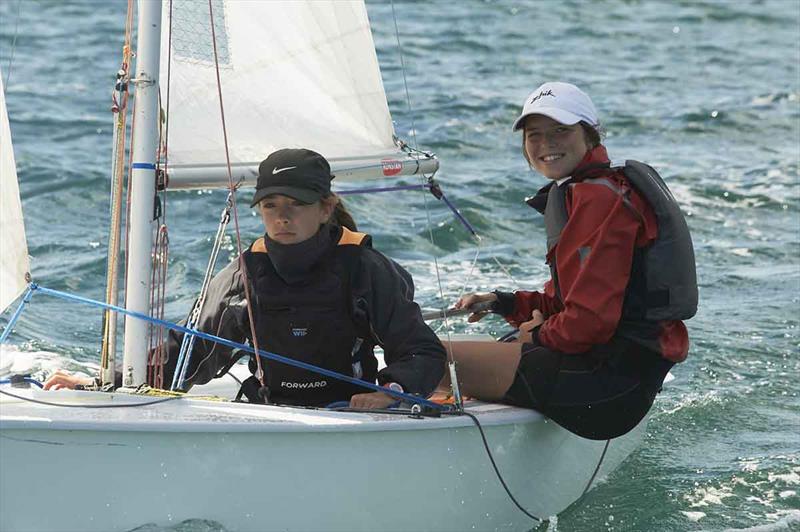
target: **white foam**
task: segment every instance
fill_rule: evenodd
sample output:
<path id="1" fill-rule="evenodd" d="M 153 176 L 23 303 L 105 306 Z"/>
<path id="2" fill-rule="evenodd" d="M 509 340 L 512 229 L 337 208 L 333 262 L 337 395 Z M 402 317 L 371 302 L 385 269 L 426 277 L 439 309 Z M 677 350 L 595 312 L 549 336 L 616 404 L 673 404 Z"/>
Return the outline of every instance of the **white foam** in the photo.
<path id="1" fill-rule="evenodd" d="M 726 485 L 720 488 L 710 487 L 696 489 L 694 493 L 685 497 L 687 499 L 691 501 L 690 505 L 692 508 L 699 507 L 706 507 L 712 505 L 718 505 L 723 504 L 723 499 L 733 496 L 732 489 Z"/>
<path id="2" fill-rule="evenodd" d="M 29 374 L 37 378 L 43 378 L 59 369 L 63 369 L 75 373 L 91 376 L 98 373 L 99 365 L 88 362 L 79 362 L 70 357 L 57 353 L 46 351 L 26 351 L 14 345 L 2 344 L 0 348 L 0 378 L 15 374 Z"/>
<path id="3" fill-rule="evenodd" d="M 740 529 L 727 528 L 722 532 L 786 532 L 796 530 L 796 526 L 800 524 L 800 510 L 792 510 L 780 517 L 778 521 L 771 523 Z"/>
<path id="4" fill-rule="evenodd" d="M 687 511 L 681 511 L 681 513 L 685 515 L 689 520 L 693 522 L 697 522 L 701 519 L 707 515 L 703 512 L 695 511 L 697 512 Z"/>
<path id="5" fill-rule="evenodd" d="M 787 484 L 795 485 L 800 484 L 800 475 L 797 471 L 792 471 L 785 474 L 781 474 L 769 473 L 768 478 L 769 482 L 773 483 L 777 481 L 781 481 Z"/>
<path id="6" fill-rule="evenodd" d="M 672 414 L 680 411 L 686 408 L 701 407 L 713 403 L 720 403 L 722 400 L 717 391 L 713 390 L 705 393 L 690 393 L 685 395 L 675 407 L 664 409 L 663 414 Z"/>

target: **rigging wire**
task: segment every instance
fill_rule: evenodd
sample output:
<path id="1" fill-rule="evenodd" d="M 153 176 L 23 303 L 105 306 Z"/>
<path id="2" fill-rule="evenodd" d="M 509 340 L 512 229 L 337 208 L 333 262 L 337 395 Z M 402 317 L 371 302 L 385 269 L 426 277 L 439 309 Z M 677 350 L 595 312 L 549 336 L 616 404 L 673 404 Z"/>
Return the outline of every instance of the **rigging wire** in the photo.
<path id="1" fill-rule="evenodd" d="M 151 268 L 151 279 L 150 312 L 152 316 L 163 319 L 165 312 L 167 274 L 169 251 L 169 236 L 166 224 L 162 224 L 158 229 L 153 248 Z M 149 340 L 148 345 L 147 383 L 156 388 L 163 389 L 164 381 L 164 364 L 166 360 L 166 355 L 164 351 L 165 337 L 163 327 L 154 327 L 151 323 L 148 329 Z"/>
<path id="2" fill-rule="evenodd" d="M 133 16 L 133 1 L 129 0 L 127 13 L 123 46 L 122 61 L 112 93 L 112 111 L 115 115 L 113 137 L 109 236 L 107 251 L 106 289 L 105 294 L 106 302 L 113 304 L 117 302 L 119 291 L 120 242 L 122 221 L 121 212 L 124 182 L 125 139 L 129 97 L 130 64 L 132 55 L 131 47 Z M 116 349 L 116 331 L 117 327 L 116 314 L 106 311 L 103 315 L 103 331 L 101 353 L 100 376 L 104 383 L 114 383 L 114 361 Z"/>
<path id="3" fill-rule="evenodd" d="M 128 149 L 129 156 L 128 161 L 128 166 L 126 204 L 126 220 L 131 220 L 132 200 L 131 195 L 133 175 L 134 134 L 136 129 L 137 107 L 137 99 L 135 96 L 131 113 L 131 136 Z M 126 223 L 125 243 L 124 256 L 127 261 L 130 256 L 130 238 L 131 224 Z M 126 284 L 127 274 L 127 267 L 122 271 L 123 280 L 123 284 Z M 128 294 L 126 290 L 125 295 L 125 306 L 127 306 L 127 298 Z"/>
<path id="4" fill-rule="evenodd" d="M 156 158 L 157 164 L 156 173 L 155 194 L 158 202 L 157 219 L 161 220 L 153 240 L 150 306 L 151 315 L 163 319 L 165 314 L 166 291 L 169 250 L 169 233 L 167 221 L 167 201 L 169 120 L 172 40 L 173 2 L 169 2 L 169 19 L 167 51 L 166 111 L 161 105 L 161 92 L 159 86 L 159 108 L 160 112 L 158 148 L 160 152 Z M 167 357 L 165 346 L 166 340 L 163 327 L 154 327 L 151 323 L 148 329 L 148 348 L 147 383 L 155 388 L 164 389 L 164 368 Z M 164 162 L 162 167 L 161 163 L 162 157 Z"/>
<path id="5" fill-rule="evenodd" d="M 164 115 L 164 143 L 163 147 L 164 165 L 163 169 L 164 211 L 164 223 L 166 226 L 167 212 L 166 208 L 169 174 L 168 169 L 169 152 L 168 145 L 169 141 L 170 109 L 171 81 L 172 53 L 173 21 L 173 1 L 170 0 L 169 7 L 168 49 L 167 56 L 167 72 L 166 95 L 166 105 Z"/>
<path id="6" fill-rule="evenodd" d="M 472 277 L 474 273 L 481 251 L 481 247 L 482 241 L 478 239 L 478 245 L 477 243 L 475 254 L 471 263 L 467 278 L 462 286 L 461 290 L 459 294 L 459 299 L 464 296 L 466 291 L 468 282 Z"/>
<path id="7" fill-rule="evenodd" d="M 394 0 L 391 0 L 391 6 L 401 68 L 408 111 L 411 119 L 411 131 L 415 150 L 419 152 L 414 114 L 410 99 L 403 51 L 395 9 Z M 444 319 L 444 325 L 448 341 L 446 350 L 449 362 L 451 388 L 457 409 L 463 409 L 463 399 L 460 392 L 456 366 L 453 354 L 448 316 L 445 312 Z M 428 204 L 427 194 L 423 194 L 423 204 L 426 215 L 429 238 L 432 245 L 436 247 L 433 231 L 433 225 Z M 432 256 L 435 270 L 440 301 L 445 302 L 444 292 L 438 260 L 434 253 Z M 420 177 L 424 179 L 424 174 Z M 480 238 L 476 235 L 480 243 Z"/>
<path id="8" fill-rule="evenodd" d="M 3 85 L 4 89 L 3 89 L 5 93 L 8 89 L 8 84 L 11 77 L 15 52 L 16 45 L 18 34 L 20 15 L 21 0 L 18 0 L 17 3 L 14 34 L 11 47 L 11 51 L 8 63 L 6 78 Z"/>
<path id="9" fill-rule="evenodd" d="M 231 200 L 236 237 L 238 257 L 246 301 L 246 305 L 252 342 L 256 352 L 259 352 L 250 294 L 249 280 L 242 247 L 236 199 L 236 186 L 233 181 L 224 109 L 216 35 L 213 12 L 212 0 L 208 0 L 210 24 L 214 57 L 215 71 L 216 75 L 225 152 L 229 186 L 229 192 Z M 265 388 L 264 372 L 260 358 L 256 356 L 256 363 L 257 367 L 256 376 L 263 388 Z"/>
<path id="10" fill-rule="evenodd" d="M 496 255 L 492 253 L 492 258 L 494 261 L 507 276 L 512 283 L 512 286 L 519 286 L 519 283 L 515 279 L 508 268 L 500 262 Z"/>
<path id="11" fill-rule="evenodd" d="M 8 321 L 5 328 L 0 336 L 0 345 L 4 344 L 14 327 L 17 321 L 20 317 L 25 307 L 30 301 L 33 295 L 33 289 L 30 283 L 19 304 L 13 314 Z"/>
<path id="12" fill-rule="evenodd" d="M 394 0 L 392 0 L 391 5 L 395 34 L 398 46 L 400 63 L 407 106 L 411 119 L 411 131 L 414 144 L 413 150 L 419 153 L 424 153 L 419 150 L 417 138 L 415 120 L 410 97 L 403 51 L 395 9 Z M 483 241 L 480 235 L 467 224 L 465 224 L 467 228 L 476 241 L 476 253 L 469 271 L 461 287 L 459 298 L 463 296 L 472 280 L 477 262 L 482 251 Z M 432 245 L 436 246 L 432 228 L 432 222 L 428 205 L 427 194 L 423 194 L 423 201 L 428 223 L 429 238 Z M 440 300 L 444 303 L 444 293 L 438 261 L 434 254 L 433 258 L 439 292 Z M 448 316 L 444 314 L 443 325 L 448 338 L 448 354 L 451 364 L 454 364 L 452 350 L 449 346 L 450 338 L 450 328 Z M 512 282 L 512 286 L 518 286 L 510 271 L 498 260 L 496 255 L 492 254 L 492 259 L 509 278 Z M 451 207 L 457 217 L 462 217 L 455 208 Z M 449 202 L 444 198 L 449 207 Z"/>
<path id="13" fill-rule="evenodd" d="M 199 323 L 216 262 L 223 243 L 223 239 L 227 225 L 230 220 L 230 212 L 232 205 L 230 192 L 222 213 L 201 287 L 198 297 L 186 323 L 186 327 L 190 329 L 196 329 Z M 184 382 L 196 337 L 192 335 L 184 335 L 182 341 L 172 382 L 170 387 L 171 391 L 183 387 Z"/>
<path id="14" fill-rule="evenodd" d="M 128 147 L 128 169 L 126 185 L 127 186 L 126 203 L 126 220 L 131 220 L 132 202 L 131 194 L 133 178 L 133 164 L 134 142 L 136 127 L 138 96 L 138 91 L 134 98 L 131 113 L 130 139 Z M 125 241 L 124 256 L 127 262 L 130 256 L 130 241 L 131 223 L 125 223 Z M 127 265 L 122 271 L 122 279 L 123 285 L 126 285 L 127 277 Z M 130 11 L 131 13 L 130 26 L 132 29 L 133 23 L 133 10 L 131 7 Z M 127 302 L 128 292 L 126 289 L 125 293 L 124 306 L 127 307 Z M 129 0 L 129 6 L 132 6 L 134 0 Z"/>
<path id="15" fill-rule="evenodd" d="M 187 328 L 194 330 L 199 322 L 218 256 L 222 246 L 224 237 L 231 211 L 234 206 L 236 187 L 232 185 L 232 180 L 229 155 L 226 160 L 229 177 L 229 192 L 217 230 L 201 288 L 197 299 L 187 322 Z M 170 387 L 171 391 L 183 387 L 190 362 L 192 350 L 196 339 L 195 335 L 185 335 L 182 340 L 176 367 Z M 170 0 L 170 18 L 168 66 L 166 138 L 164 146 L 165 158 L 165 170 L 167 170 L 168 160 L 169 98 L 170 91 L 172 20 L 172 3 Z M 226 154 L 228 155 L 227 134 L 225 126 L 224 110 L 222 103 L 221 85 L 219 78 L 215 31 L 213 25 L 213 12 L 210 0 L 209 1 L 209 11 L 211 30 L 217 68 L 217 78 Z M 240 256 L 241 256 L 241 240 L 237 238 Z M 168 179 L 168 172 L 164 171 L 165 179 Z M 237 223 L 237 237 L 239 233 Z"/>
<path id="16" fill-rule="evenodd" d="M 463 399 L 458 388 L 457 372 L 450 339 L 450 330 L 447 313 L 444 314 L 444 323 L 448 340 L 448 357 L 450 362 L 451 380 L 451 385 L 458 414 L 465 415 L 471 418 L 478 428 L 486 451 L 498 479 L 509 497 L 519 510 L 529 517 L 537 522 L 542 522 L 543 520 L 529 512 L 522 506 L 512 494 L 500 472 L 489 447 L 485 434 L 476 416 L 464 410 Z M 408 111 L 411 116 L 412 130 L 412 136 L 414 143 L 414 148 L 418 151 L 416 130 L 407 81 L 405 66 L 394 3 L 392 0 L 391 5 L 396 37 L 398 45 Z M 435 241 L 433 233 L 431 218 L 427 200 L 427 194 L 423 194 L 424 198 L 424 205 L 428 223 L 428 229 L 431 242 L 435 247 Z M 464 286 L 466 285 L 473 272 L 479 256 L 482 240 L 477 233 L 473 233 L 477 243 L 477 248 L 470 272 Z M 444 302 L 444 292 L 437 257 L 433 257 L 440 297 Z"/>
<path id="17" fill-rule="evenodd" d="M 221 249 L 227 225 L 230 220 L 230 214 L 232 203 L 230 191 L 222 213 L 199 294 L 186 324 L 188 329 L 195 329 L 199 322 L 200 318 L 219 253 Z M 169 154 L 168 144 L 169 138 L 172 50 L 173 4 L 170 0 L 169 9 L 168 52 L 167 67 L 166 110 L 164 114 L 164 143 L 159 145 L 162 150 L 164 162 L 163 170 L 160 174 L 164 180 L 162 188 L 164 192 L 164 224 L 162 228 L 166 228 L 166 207 L 169 172 L 168 162 Z M 185 333 L 183 337 L 172 381 L 170 385 L 170 390 L 182 388 L 185 380 L 196 336 Z M 163 326 L 157 328 L 161 334 L 152 349 L 153 364 L 157 364 L 161 376 L 159 380 L 153 384 L 158 388 L 163 388 L 163 382 L 164 362 L 167 356 L 164 352 Z M 163 320 L 163 299 L 160 317 Z M 151 324 L 150 331 L 155 328 Z M 166 272 L 164 271 L 164 283 Z"/>
<path id="18" fill-rule="evenodd" d="M 408 87 L 404 57 L 395 10 L 394 0 L 391 0 L 391 6 L 396 38 L 398 45 L 399 58 L 403 80 L 407 106 L 411 121 L 411 130 L 415 151 L 419 152 L 414 114 L 410 99 L 410 95 Z"/>

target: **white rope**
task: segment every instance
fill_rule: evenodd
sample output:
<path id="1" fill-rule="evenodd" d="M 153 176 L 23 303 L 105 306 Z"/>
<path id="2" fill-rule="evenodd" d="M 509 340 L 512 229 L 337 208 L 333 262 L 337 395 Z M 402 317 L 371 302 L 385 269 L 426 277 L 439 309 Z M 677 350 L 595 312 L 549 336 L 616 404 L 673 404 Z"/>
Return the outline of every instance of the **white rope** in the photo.
<path id="1" fill-rule="evenodd" d="M 493 254 L 491 257 L 495 262 L 507 276 L 511 282 L 511 286 L 519 286 L 519 285 L 511 273 L 509 269 L 504 266 L 499 260 L 496 255 Z"/>
<path id="2" fill-rule="evenodd" d="M 395 11 L 394 0 L 391 0 L 391 6 L 396 38 L 397 42 L 408 110 L 411 120 L 413 141 L 415 150 L 419 151 L 417 140 L 414 116 L 409 93 L 402 45 Z M 456 408 L 463 411 L 463 402 L 459 387 L 456 366 L 452 351 L 450 328 L 447 313 L 444 317 L 445 332 L 447 336 L 447 356 L 449 360 L 449 369 L 451 381 L 451 388 Z M 436 247 L 431 217 L 427 197 L 428 192 L 424 186 L 422 190 L 424 207 L 426 215 L 429 236 L 432 246 Z M 437 258 L 433 254 L 433 259 L 439 293 L 440 301 L 444 303 L 445 299 L 441 276 Z M 430 178 L 422 174 L 421 178 L 423 186 Z"/>

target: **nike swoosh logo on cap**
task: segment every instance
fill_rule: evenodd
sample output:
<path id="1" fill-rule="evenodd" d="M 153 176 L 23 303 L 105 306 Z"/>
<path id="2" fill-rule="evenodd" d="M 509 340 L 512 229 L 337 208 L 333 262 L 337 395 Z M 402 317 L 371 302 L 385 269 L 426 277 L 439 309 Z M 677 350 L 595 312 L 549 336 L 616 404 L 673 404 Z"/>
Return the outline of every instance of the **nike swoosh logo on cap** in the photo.
<path id="1" fill-rule="evenodd" d="M 296 166 L 289 166 L 291 167 L 277 168 L 273 168 L 272 173 L 274 175 L 275 175 L 284 171 L 292 169 L 297 168 Z"/>

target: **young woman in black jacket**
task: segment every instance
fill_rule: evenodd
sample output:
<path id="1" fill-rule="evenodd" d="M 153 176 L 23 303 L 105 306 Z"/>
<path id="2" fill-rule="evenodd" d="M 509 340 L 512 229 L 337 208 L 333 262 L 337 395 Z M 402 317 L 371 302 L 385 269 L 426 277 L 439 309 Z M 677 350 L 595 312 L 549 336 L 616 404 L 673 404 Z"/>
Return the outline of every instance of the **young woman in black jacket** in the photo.
<path id="1" fill-rule="evenodd" d="M 332 177 L 327 160 L 319 154 L 306 149 L 285 149 L 275 152 L 260 164 L 256 190 L 251 206 L 258 207 L 267 232 L 237 259 L 212 278 L 198 324 L 198 330 L 238 342 L 257 343 L 257 348 L 406 392 L 427 397 L 444 375 L 445 350 L 432 330 L 425 324 L 415 301 L 412 277 L 400 266 L 372 248 L 370 236 L 355 231 L 355 223 L 329 188 Z M 275 361 L 262 359 L 260 365 L 251 360 L 251 390 L 258 389 L 260 396 L 273 403 L 316 406 L 347 400 L 354 408 L 383 408 L 396 400 L 382 392 L 369 392 L 355 385 Z M 196 338 L 181 389 L 208 382 L 241 356 L 229 347 Z M 170 330 L 165 367 L 165 383 L 172 381 L 184 334 Z M 71 387 L 80 382 L 60 372 L 49 379 L 45 388 Z M 379 371 L 373 349 L 377 344 L 383 348 L 386 367 Z M 252 326 L 244 287 L 247 281 L 251 300 Z M 263 387 L 257 377 L 263 364 Z"/>

